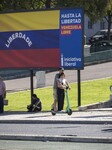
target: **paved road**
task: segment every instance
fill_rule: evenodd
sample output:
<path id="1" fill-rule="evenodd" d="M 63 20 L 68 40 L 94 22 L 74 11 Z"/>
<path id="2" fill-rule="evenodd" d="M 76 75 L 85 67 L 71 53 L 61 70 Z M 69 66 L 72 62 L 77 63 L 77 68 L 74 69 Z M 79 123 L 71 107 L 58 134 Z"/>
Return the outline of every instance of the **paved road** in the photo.
<path id="1" fill-rule="evenodd" d="M 5 141 L 1 140 L 3 141 L 0 141 L 0 149 L 5 150 L 27 150 L 25 149 L 30 150 L 59 150 L 57 149 L 66 150 L 91 150 L 89 149 L 94 150 L 111 150 L 112 148 L 112 144 L 96 143 L 77 143 L 69 142 L 70 143 L 63 142 L 56 142 L 58 143 L 52 142 L 48 142 L 32 141 L 13 141 L 9 140 Z"/>
<path id="2" fill-rule="evenodd" d="M 81 72 L 81 80 L 83 81 L 87 80 L 91 80 L 101 78 L 111 77 L 112 75 L 112 62 L 107 62 L 109 63 L 104 63 L 90 66 L 86 66 Z M 30 89 L 30 77 L 25 78 L 12 80 L 8 80 L 4 82 L 6 82 L 7 89 L 8 91 L 12 91 L 12 90 L 14 91 L 26 89 Z M 77 71 L 75 70 L 65 70 L 66 77 L 70 83 L 78 81 L 77 80 Z M 50 72 L 52 73 L 47 73 L 46 76 L 46 86 L 52 86 L 54 78 L 54 74 L 55 76 L 56 72 Z M 36 86 L 36 80 L 34 76 L 34 89 Z"/>
<path id="3" fill-rule="evenodd" d="M 92 137 L 93 138 L 112 138 L 112 124 L 83 124 L 67 123 L 68 124 L 62 123 L 55 123 L 57 124 L 51 123 L 45 123 L 45 122 L 40 124 L 38 123 L 26 123 L 22 124 L 18 123 L 0 124 L 0 135 L 30 135 L 36 136 L 40 135 L 47 136 L 61 136 L 78 137 L 76 138 L 80 137 L 85 138 L 85 137 L 90 138 Z"/>
<path id="4" fill-rule="evenodd" d="M 13 139 L 18 139 L 22 140 L 26 139 L 27 140 L 56 141 L 65 141 L 74 142 L 72 141 L 79 142 L 77 141 L 84 142 L 101 142 L 108 143 L 106 142 L 112 143 L 112 109 L 106 108 L 108 109 L 96 110 L 92 110 L 85 112 L 81 112 L 77 111 L 75 112 L 70 116 L 66 114 L 57 114 L 56 116 L 52 116 L 50 112 L 30 113 L 12 113 L 4 112 L 6 113 L 0 115 L 0 139 Z"/>

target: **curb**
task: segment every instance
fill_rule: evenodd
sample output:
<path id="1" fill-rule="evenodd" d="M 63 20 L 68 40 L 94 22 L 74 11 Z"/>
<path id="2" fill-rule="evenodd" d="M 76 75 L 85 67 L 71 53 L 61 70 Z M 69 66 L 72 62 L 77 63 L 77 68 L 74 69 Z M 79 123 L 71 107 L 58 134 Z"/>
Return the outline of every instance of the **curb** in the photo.
<path id="1" fill-rule="evenodd" d="M 100 137 L 79 137 L 71 136 L 73 137 L 69 136 L 54 136 L 44 135 L 46 136 L 42 135 L 16 135 L 6 134 L 2 135 L 1 133 L 0 138 L 0 140 L 17 140 L 32 141 L 48 141 L 63 142 L 79 142 L 94 143 L 112 143 L 112 138 Z"/>
<path id="2" fill-rule="evenodd" d="M 83 121 L 77 120 L 68 120 L 70 121 L 66 120 L 0 120 L 0 124 L 8 123 L 6 124 L 10 123 L 8 124 L 23 124 L 21 123 L 26 124 L 112 124 L 112 121 L 99 121 L 93 120 L 95 121 L 91 120 L 86 121 L 88 120 L 81 120 Z"/>
<path id="3" fill-rule="evenodd" d="M 91 109 L 95 109 L 104 108 L 111 108 L 112 106 L 112 98 L 111 100 L 112 95 L 110 95 L 110 100 L 102 102 L 100 102 L 96 103 L 83 106 L 79 106 L 78 109 L 79 111 L 83 111 Z"/>

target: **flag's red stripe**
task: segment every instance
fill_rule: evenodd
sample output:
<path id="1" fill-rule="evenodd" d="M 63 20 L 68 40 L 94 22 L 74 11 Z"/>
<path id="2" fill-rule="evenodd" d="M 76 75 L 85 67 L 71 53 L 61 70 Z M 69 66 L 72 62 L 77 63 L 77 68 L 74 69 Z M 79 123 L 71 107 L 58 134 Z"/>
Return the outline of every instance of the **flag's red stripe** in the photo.
<path id="1" fill-rule="evenodd" d="M 60 53 L 59 49 L 50 49 L 40 50 L 36 50 L 32 49 L 34 50 L 9 50 L 11 51 L 7 50 L 0 50 L 0 69 L 5 68 L 49 68 L 53 67 L 51 68 L 59 67 L 60 63 Z"/>

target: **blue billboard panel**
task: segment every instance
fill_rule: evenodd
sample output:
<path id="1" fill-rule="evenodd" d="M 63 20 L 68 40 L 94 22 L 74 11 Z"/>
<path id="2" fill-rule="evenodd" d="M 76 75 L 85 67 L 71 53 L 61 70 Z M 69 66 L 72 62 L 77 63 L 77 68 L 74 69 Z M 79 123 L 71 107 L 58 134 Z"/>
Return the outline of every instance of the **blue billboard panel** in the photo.
<path id="1" fill-rule="evenodd" d="M 83 69 L 84 65 L 83 60 L 83 16 L 83 9 L 79 8 L 75 9 L 72 9 L 60 10 L 60 46 L 61 62 L 61 66 L 65 67 L 63 68 L 68 68 Z"/>
<path id="2" fill-rule="evenodd" d="M 61 64 L 65 69 L 68 68 L 83 69 L 83 10 L 80 8 L 74 8 L 72 9 L 49 10 L 24 12 L 4 13 L 0 14 L 0 57 L 1 55 L 0 64 L 0 69 L 15 68 L 59 68 Z"/>

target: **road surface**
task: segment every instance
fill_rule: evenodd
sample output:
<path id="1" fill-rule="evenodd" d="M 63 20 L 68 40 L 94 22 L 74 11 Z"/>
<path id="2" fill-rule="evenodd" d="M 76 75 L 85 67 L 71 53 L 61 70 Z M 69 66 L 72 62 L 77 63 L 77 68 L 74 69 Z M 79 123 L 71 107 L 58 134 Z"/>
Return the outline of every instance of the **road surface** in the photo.
<path id="1" fill-rule="evenodd" d="M 109 63 L 104 63 L 90 66 L 86 66 L 81 72 L 81 81 L 97 79 L 102 78 L 112 77 L 112 62 L 107 62 Z M 7 91 L 15 91 L 27 89 L 30 89 L 30 77 L 28 77 L 24 78 L 11 80 L 7 80 L 5 81 L 7 89 Z M 77 81 L 77 70 L 65 70 L 66 77 L 69 83 L 72 83 Z M 46 74 L 46 78 L 45 80 L 46 86 L 52 86 L 53 84 L 54 77 L 55 75 L 58 71 L 56 72 L 51 72 Z M 36 79 L 34 75 L 34 88 L 36 88 Z"/>
<path id="2" fill-rule="evenodd" d="M 112 148 L 112 144 L 95 143 L 74 143 L 68 142 L 70 143 L 66 142 L 48 142 L 32 141 L 15 141 L 7 140 L 3 141 L 5 140 L 0 140 L 0 149 L 5 150 L 27 150 L 25 149 L 30 150 L 59 150 L 57 149 L 64 150 L 104 150 L 108 149 L 106 150 L 111 150 Z"/>
<path id="3" fill-rule="evenodd" d="M 100 138 L 104 137 L 107 138 L 112 137 L 112 124 L 77 124 L 71 123 L 67 124 L 59 123 L 53 124 L 55 123 L 45 123 L 41 124 L 35 123 L 22 123 L 24 124 L 18 123 L 5 123 L 7 124 L 2 123 L 1 125 L 0 123 L 0 135 L 2 134 L 6 134 L 23 135 L 35 135 L 52 136 L 69 136 L 74 137 L 72 136 L 79 137 L 96 137 Z"/>

